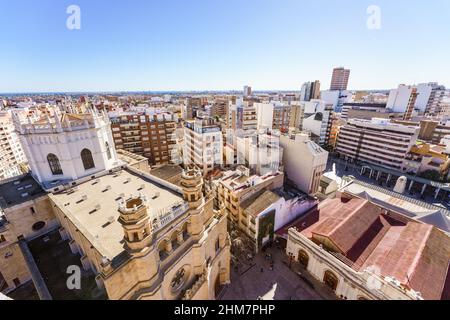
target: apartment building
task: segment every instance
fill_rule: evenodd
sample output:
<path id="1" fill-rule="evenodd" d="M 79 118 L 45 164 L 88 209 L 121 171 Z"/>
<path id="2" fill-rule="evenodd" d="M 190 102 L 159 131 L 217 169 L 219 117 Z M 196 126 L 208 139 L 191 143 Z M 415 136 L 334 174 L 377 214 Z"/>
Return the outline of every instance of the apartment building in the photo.
<path id="1" fill-rule="evenodd" d="M 369 103 L 359 102 L 355 103 L 349 102 L 351 103 L 344 103 L 341 112 L 341 119 L 355 118 L 370 119 L 375 117 L 378 118 L 389 118 L 393 113 L 387 112 L 386 107 L 386 103 Z"/>
<path id="2" fill-rule="evenodd" d="M 280 138 L 280 144 L 283 149 L 283 163 L 287 179 L 294 183 L 298 189 L 307 194 L 313 194 L 318 191 L 321 177 L 325 171 L 328 158 L 328 152 L 323 149 L 310 139 L 309 135 L 303 133 L 301 134 L 293 135 L 289 136 L 283 135 Z"/>
<path id="3" fill-rule="evenodd" d="M 212 118 L 198 118 L 194 120 L 189 120 L 185 122 L 184 131 L 183 158 L 184 165 L 189 165 L 193 164 L 200 168 L 204 176 L 223 164 L 223 139 L 220 125 Z"/>
<path id="4" fill-rule="evenodd" d="M 321 100 L 312 100 L 309 102 L 299 102 L 302 106 L 303 110 L 303 119 L 301 129 L 311 135 L 312 140 L 316 142 L 317 144 L 325 146 L 328 143 L 332 125 L 332 118 L 333 106 Z"/>
<path id="5" fill-rule="evenodd" d="M 213 191 L 216 195 L 217 200 L 216 205 L 223 209 L 232 225 L 243 231 L 250 239 L 255 239 L 256 235 L 256 219 L 249 216 L 241 205 L 246 200 L 264 190 L 274 190 L 283 187 L 284 175 L 282 172 L 278 172 L 264 176 L 255 175 L 251 175 L 249 169 L 243 166 L 239 166 L 236 170 L 224 172 L 220 178 L 212 182 L 212 187 Z"/>
<path id="6" fill-rule="evenodd" d="M 450 89 L 446 89 L 445 86 L 439 85 L 436 83 L 429 84 L 432 88 L 426 108 L 425 112 L 427 115 L 440 116 L 450 116 Z"/>
<path id="7" fill-rule="evenodd" d="M 111 128 L 115 145 L 117 149 L 122 149 L 140 155 L 144 156 L 149 160 L 149 164 L 153 166 L 172 163 L 179 163 L 181 159 L 178 151 L 175 132 L 177 127 L 177 119 L 173 114 L 168 112 L 149 113 L 143 112 L 130 111 L 126 112 L 110 112 L 109 115 L 111 122 Z"/>
<path id="8" fill-rule="evenodd" d="M 349 119 L 347 124 L 341 127 L 336 147 L 337 152 L 346 158 L 355 161 L 361 161 L 397 170 L 402 170 L 405 157 L 416 142 L 419 135 L 419 128 L 416 126 L 409 126 L 393 123 L 386 119 L 375 118 L 371 120 L 355 119 Z"/>
<path id="9" fill-rule="evenodd" d="M 343 67 L 339 67 L 334 69 L 333 70 L 330 88 L 330 90 L 347 90 L 348 83 L 350 74 L 350 70 Z"/>
<path id="10" fill-rule="evenodd" d="M 328 143 L 327 146 L 332 150 L 334 150 L 336 146 L 338 135 L 339 135 L 340 127 L 345 124 L 345 122 L 338 113 L 333 112 L 331 115 L 331 125 L 328 139 Z"/>
<path id="11" fill-rule="evenodd" d="M 286 132 L 289 130 L 291 114 L 291 106 L 289 105 L 279 104 L 281 105 L 277 105 L 274 107 L 273 118 L 273 124 L 272 129 L 280 130 L 282 132 Z"/>
<path id="12" fill-rule="evenodd" d="M 419 135 L 419 139 L 420 139 L 433 144 L 440 144 L 441 140 L 450 134 L 450 120 L 443 123 L 438 121 L 430 120 L 411 121 L 393 120 L 392 122 L 403 125 L 410 126 L 415 126 L 420 128 Z"/>
<path id="13" fill-rule="evenodd" d="M 289 127 L 292 128 L 300 129 L 301 131 L 304 114 L 304 106 L 297 102 L 298 103 L 292 103 L 291 106 L 291 110 Z"/>
<path id="14" fill-rule="evenodd" d="M 319 99 L 320 97 L 320 82 L 321 81 L 317 80 L 313 82 L 307 82 L 302 85 L 300 96 L 300 101 L 309 101 L 313 99 Z"/>
<path id="15" fill-rule="evenodd" d="M 22 168 L 27 161 L 19 139 L 15 131 L 14 125 L 12 121 L 12 117 L 10 111 L 0 111 L 0 180 L 7 179 L 22 174 Z"/>
<path id="16" fill-rule="evenodd" d="M 419 93 L 417 87 L 404 85 L 402 83 L 397 89 L 391 90 L 389 96 L 386 108 L 387 109 L 395 113 L 403 113 L 404 115 L 403 120 L 410 120 L 416 107 L 416 103 Z"/>
<path id="17" fill-rule="evenodd" d="M 256 110 L 257 120 L 257 127 L 259 130 L 264 129 L 274 129 L 279 130 L 286 133 L 291 125 L 291 115 L 293 107 L 288 102 L 274 101 L 269 103 L 255 103 L 254 106 Z M 295 114 L 298 118 L 299 114 L 299 111 L 295 110 Z"/>
<path id="18" fill-rule="evenodd" d="M 264 175 L 276 172 L 278 171 L 281 164 L 283 154 L 283 150 L 280 146 L 280 137 L 278 132 L 269 130 L 264 131 L 260 131 L 249 136 L 237 137 L 237 164 L 245 164 L 246 167 L 250 168 L 251 172 L 260 175 Z"/>
<path id="19" fill-rule="evenodd" d="M 236 130 L 242 130 L 245 132 L 257 130 L 257 112 L 255 107 L 252 102 L 240 100 L 241 101 L 237 101 L 236 112 Z"/>
<path id="20" fill-rule="evenodd" d="M 197 115 L 197 111 L 201 109 L 206 105 L 207 105 L 207 97 L 200 96 L 196 96 L 194 97 L 190 97 L 186 98 L 183 109 L 183 118 L 187 120 L 192 119 L 194 119 Z"/>
<path id="21" fill-rule="evenodd" d="M 250 86 L 244 86 L 243 89 L 243 95 L 247 97 L 253 96 L 252 95 L 252 87 Z"/>

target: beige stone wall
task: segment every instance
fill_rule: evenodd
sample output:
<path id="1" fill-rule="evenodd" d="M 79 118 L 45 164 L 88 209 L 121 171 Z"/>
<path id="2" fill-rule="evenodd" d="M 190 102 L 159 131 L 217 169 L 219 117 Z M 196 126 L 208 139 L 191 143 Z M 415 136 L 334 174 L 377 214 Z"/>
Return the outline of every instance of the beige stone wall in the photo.
<path id="1" fill-rule="evenodd" d="M 19 246 L 17 242 L 9 243 L 11 242 L 5 242 L 0 244 L 0 271 L 2 275 L 8 286 L 8 288 L 3 292 L 6 293 L 16 288 L 13 280 L 17 278 L 21 284 L 31 280 L 31 275 Z"/>
<path id="2" fill-rule="evenodd" d="M 212 220 L 211 224 L 206 226 L 204 231 L 196 237 L 191 234 L 179 247 L 171 252 L 168 257 L 161 261 L 157 250 L 161 242 L 171 238 L 172 232 L 185 223 L 184 219 L 174 225 L 170 231 L 158 236 L 150 250 L 146 256 L 130 260 L 123 266 L 104 278 L 104 283 L 110 299 L 145 299 L 153 300 L 166 299 L 170 300 L 182 298 L 181 293 L 193 287 L 197 276 L 207 272 L 207 280 L 194 295 L 195 299 L 214 299 L 214 284 L 220 273 L 221 284 L 229 282 L 230 260 L 229 246 L 227 242 L 227 224 L 226 217 L 222 216 L 219 220 Z M 175 291 L 171 288 L 172 281 L 180 269 L 185 269 L 185 278 L 183 286 Z M 218 239 L 220 249 L 216 252 L 216 243 Z M 200 222 L 192 222 L 192 217 L 188 216 L 191 223 L 202 223 Z"/>
<path id="3" fill-rule="evenodd" d="M 9 223 L 8 226 L 10 229 L 10 235 L 7 237 L 14 237 L 16 241 L 18 236 L 24 236 L 26 240 L 32 239 L 46 233 L 51 229 L 56 227 L 58 223 L 55 217 L 53 209 L 49 199 L 47 195 L 25 203 L 8 208 L 4 210 L 5 215 Z M 45 228 L 36 231 L 32 229 L 33 224 L 40 221 L 45 222 Z M 31 208 L 34 208 L 34 214 L 33 212 Z"/>
<path id="4" fill-rule="evenodd" d="M 72 252 L 77 253 L 82 257 L 85 256 L 87 257 L 90 263 L 92 271 L 96 273 L 101 270 L 102 255 L 99 252 L 93 245 L 78 229 L 70 220 L 66 218 L 64 214 L 59 207 L 54 207 L 54 213 L 58 220 L 61 227 L 60 230 L 60 234 L 63 236 L 67 236 L 67 240 L 74 240 L 76 244 L 74 246 L 76 250 L 72 249 Z"/>
<path id="5" fill-rule="evenodd" d="M 28 240 L 32 239 L 47 233 L 50 230 L 58 226 L 58 222 L 54 215 L 52 206 L 47 196 L 43 196 L 33 200 L 8 208 L 4 210 L 5 215 L 8 222 L 0 231 L 0 236 L 4 237 L 5 241 L 0 243 L 0 272 L 5 279 L 9 287 L 8 292 L 16 287 L 13 280 L 17 278 L 22 283 L 29 281 L 31 277 L 28 267 L 18 244 L 18 237 L 22 236 Z M 32 228 L 35 223 L 41 221 L 45 222 L 45 227 L 37 231 Z M 31 208 L 35 209 L 32 212 Z"/>

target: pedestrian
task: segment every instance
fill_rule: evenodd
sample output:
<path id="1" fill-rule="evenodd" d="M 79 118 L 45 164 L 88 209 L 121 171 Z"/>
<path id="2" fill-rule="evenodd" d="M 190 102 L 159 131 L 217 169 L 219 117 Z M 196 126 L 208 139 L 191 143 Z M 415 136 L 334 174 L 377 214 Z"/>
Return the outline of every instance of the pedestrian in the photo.
<path id="1" fill-rule="evenodd" d="M 263 273 L 264 272 L 264 268 L 262 267 L 261 266 L 260 272 Z"/>

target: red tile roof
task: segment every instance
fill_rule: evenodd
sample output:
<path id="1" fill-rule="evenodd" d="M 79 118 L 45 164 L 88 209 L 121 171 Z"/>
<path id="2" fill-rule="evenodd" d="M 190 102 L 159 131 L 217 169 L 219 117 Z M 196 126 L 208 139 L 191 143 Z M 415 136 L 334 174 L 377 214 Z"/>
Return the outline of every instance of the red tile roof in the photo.
<path id="1" fill-rule="evenodd" d="M 380 207 L 364 199 L 355 198 L 348 200 L 337 198 L 327 200 L 321 203 L 318 208 L 312 211 L 293 224 L 301 233 L 315 242 L 327 241 L 324 246 L 330 248 L 330 244 L 348 259 L 353 262 L 352 268 L 356 271 L 362 271 L 369 267 L 376 267 L 380 272 L 382 276 L 394 277 L 406 287 L 421 293 L 424 299 L 433 299 L 450 298 L 450 293 L 446 293 L 450 288 L 449 272 L 450 254 L 450 236 L 430 225 L 404 217 L 395 217 L 395 213 L 386 215 Z"/>

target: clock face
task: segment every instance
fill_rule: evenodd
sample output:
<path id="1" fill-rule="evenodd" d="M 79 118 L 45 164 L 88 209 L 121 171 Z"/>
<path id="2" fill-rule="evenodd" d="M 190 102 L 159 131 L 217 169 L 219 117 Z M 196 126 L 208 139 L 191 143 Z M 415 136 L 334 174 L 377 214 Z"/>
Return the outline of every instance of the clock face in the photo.
<path id="1" fill-rule="evenodd" d="M 175 291 L 181 288 L 184 283 L 186 279 L 186 271 L 184 268 L 180 268 L 182 269 L 178 270 L 171 282 L 171 286 L 172 290 L 176 290 Z"/>

